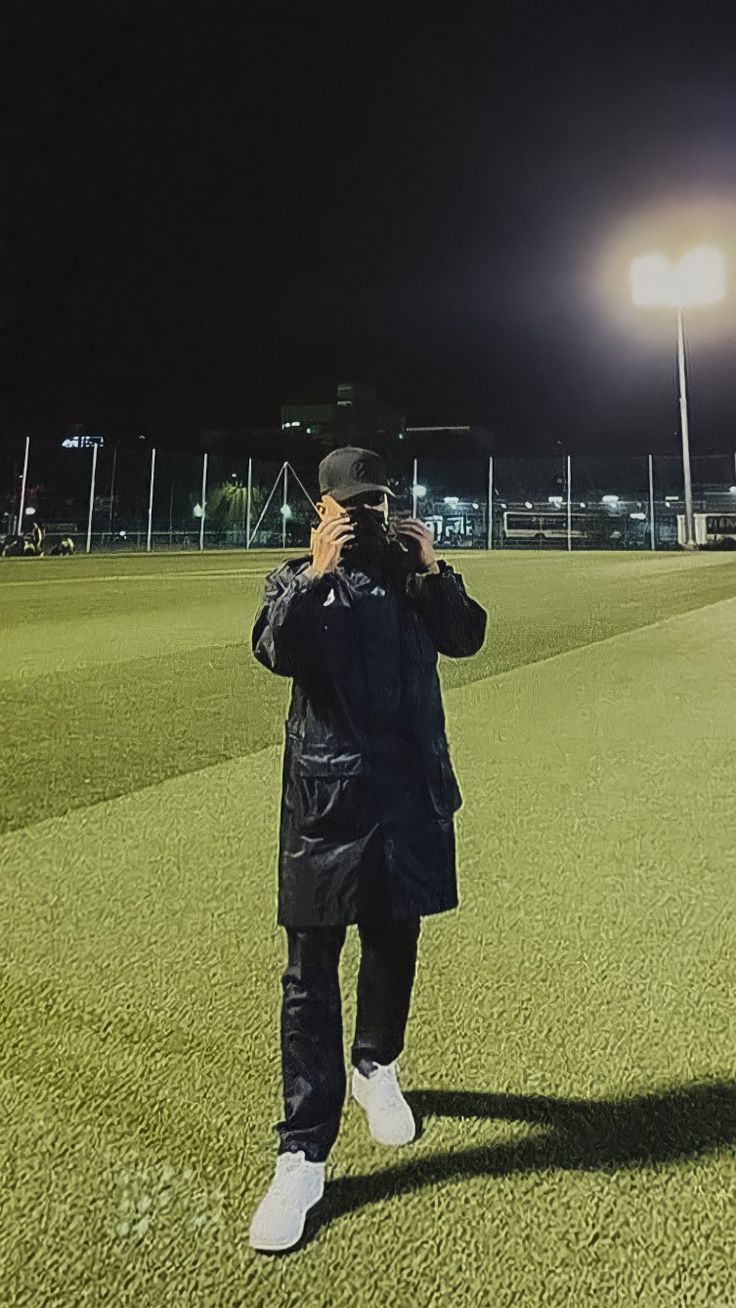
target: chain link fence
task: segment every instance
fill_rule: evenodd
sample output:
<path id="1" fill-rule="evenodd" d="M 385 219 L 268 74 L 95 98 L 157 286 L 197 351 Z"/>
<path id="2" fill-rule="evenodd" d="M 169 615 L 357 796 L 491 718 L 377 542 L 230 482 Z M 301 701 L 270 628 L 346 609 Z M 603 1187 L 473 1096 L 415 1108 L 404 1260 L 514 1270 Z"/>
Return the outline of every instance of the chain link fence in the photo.
<path id="1" fill-rule="evenodd" d="M 307 550 L 319 492 L 316 469 L 321 455 L 311 451 L 302 462 L 285 464 L 231 455 L 196 455 L 96 443 L 71 448 L 32 438 L 0 453 L 0 534 L 4 553 L 192 551 L 217 548 Z M 685 512 L 682 459 L 675 456 L 597 457 L 570 455 L 545 458 L 409 459 L 390 462 L 391 512 L 410 511 L 427 523 L 438 549 L 680 549 L 684 542 Z M 696 543 L 705 548 L 736 549 L 736 453 L 691 457 Z"/>

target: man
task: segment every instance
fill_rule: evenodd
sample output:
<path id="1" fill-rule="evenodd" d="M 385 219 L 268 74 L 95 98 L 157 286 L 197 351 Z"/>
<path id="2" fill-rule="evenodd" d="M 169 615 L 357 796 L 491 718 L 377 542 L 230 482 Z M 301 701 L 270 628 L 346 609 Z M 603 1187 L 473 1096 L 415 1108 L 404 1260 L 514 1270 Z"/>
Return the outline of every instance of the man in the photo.
<path id="1" fill-rule="evenodd" d="M 45 530 L 37 520 L 34 520 L 32 531 L 32 536 L 35 553 L 39 556 L 43 556 L 44 552 L 44 546 Z"/>
<path id="2" fill-rule="evenodd" d="M 398 1086 L 396 1061 L 402 1050 L 414 977 L 420 918 L 457 907 L 454 816 L 462 801 L 449 756 L 436 653 L 462 658 L 478 652 L 485 637 L 487 614 L 466 592 L 461 575 L 434 555 L 430 531 L 416 518 L 388 523 L 388 487 L 383 459 L 371 451 L 347 446 L 329 453 L 319 465 L 320 490 L 344 508 L 341 516 L 324 520 L 315 533 L 313 555 L 287 562 L 266 577 L 264 602 L 251 636 L 254 656 L 273 673 L 294 679 L 285 733 L 280 824 L 278 921 L 287 931 L 288 964 L 282 978 L 281 1042 L 284 1106 L 275 1176 L 250 1225 L 250 1243 L 255 1249 L 275 1251 L 292 1247 L 301 1239 L 307 1211 L 323 1196 L 326 1160 L 337 1136 L 346 1088 L 338 965 L 347 925 L 357 923 L 361 941 L 356 1027 L 352 1048 L 352 1095 L 367 1114 L 370 1133 L 381 1143 L 400 1146 L 415 1137 L 415 1120 Z"/>

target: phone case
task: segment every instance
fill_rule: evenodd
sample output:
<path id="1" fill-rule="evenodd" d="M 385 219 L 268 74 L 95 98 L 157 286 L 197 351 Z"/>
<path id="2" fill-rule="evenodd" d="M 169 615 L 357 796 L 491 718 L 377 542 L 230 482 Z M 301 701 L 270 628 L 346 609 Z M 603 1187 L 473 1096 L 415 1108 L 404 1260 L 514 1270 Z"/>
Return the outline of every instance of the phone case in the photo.
<path id="1" fill-rule="evenodd" d="M 332 497 L 326 493 L 315 505 L 316 510 L 322 522 L 329 521 L 337 517 L 341 516 L 344 511 L 343 507 Z M 312 528 L 310 538 L 310 554 L 314 554 L 314 539 L 317 528 Z"/>

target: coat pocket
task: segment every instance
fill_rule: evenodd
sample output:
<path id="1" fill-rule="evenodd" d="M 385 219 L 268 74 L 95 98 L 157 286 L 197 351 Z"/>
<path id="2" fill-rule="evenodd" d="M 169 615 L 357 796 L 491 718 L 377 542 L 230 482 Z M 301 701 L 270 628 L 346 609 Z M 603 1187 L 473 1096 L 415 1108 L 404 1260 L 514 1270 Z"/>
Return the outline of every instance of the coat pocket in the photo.
<path id="1" fill-rule="evenodd" d="M 429 799 L 436 816 L 444 820 L 450 819 L 462 804 L 462 798 L 448 751 L 444 749 L 433 749 L 429 754 L 426 761 Z"/>
<path id="2" fill-rule="evenodd" d="M 346 844 L 366 833 L 375 820 L 375 809 L 367 760 L 361 752 L 332 753 L 328 755 L 312 752 L 303 746 L 292 754 L 292 769 L 296 798 L 296 821 L 299 828 L 305 835 L 324 838 Z"/>

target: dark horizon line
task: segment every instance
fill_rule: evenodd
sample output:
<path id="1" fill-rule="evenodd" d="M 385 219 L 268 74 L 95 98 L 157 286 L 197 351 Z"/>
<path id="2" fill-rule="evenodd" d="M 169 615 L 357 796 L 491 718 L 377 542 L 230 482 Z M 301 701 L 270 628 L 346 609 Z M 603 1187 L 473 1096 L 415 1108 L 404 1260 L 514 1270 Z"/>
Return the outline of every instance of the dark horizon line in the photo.
<path id="1" fill-rule="evenodd" d="M 135 434 L 132 428 L 122 436 L 88 429 L 78 432 L 82 436 L 103 436 L 104 448 L 138 449 L 144 440 L 146 450 L 161 449 L 171 453 L 197 455 L 206 453 L 222 457 L 241 458 L 248 455 L 248 450 L 235 448 L 234 442 L 250 440 L 259 451 L 252 456 L 262 461 L 271 452 L 281 461 L 299 463 L 312 459 L 321 459 L 330 450 L 346 445 L 358 445 L 362 439 L 305 442 L 301 445 L 292 445 L 280 428 L 200 428 L 188 430 L 189 441 L 177 441 L 174 432 L 152 436 Z M 533 440 L 520 444 L 491 435 L 495 447 L 486 451 L 464 448 L 455 451 L 448 442 L 447 458 L 459 462 L 485 462 L 489 457 L 506 459 L 582 457 L 586 459 L 670 458 L 682 458 L 680 435 L 670 436 L 668 449 L 660 442 L 640 447 L 585 446 L 579 441 Z M 22 459 L 25 441 L 55 447 L 76 434 L 69 429 L 41 434 L 37 432 L 10 432 L 6 429 L 0 432 L 0 444 L 8 455 L 17 441 L 17 456 Z M 736 458 L 736 448 L 701 446 L 690 437 L 690 458 Z M 420 457 L 419 442 L 410 438 L 405 443 L 405 452 L 416 451 L 411 457 Z M 279 447 L 265 453 L 262 442 L 270 437 L 278 438 Z M 424 449 L 423 458 L 436 462 L 443 455 Z M 384 449 L 384 458 L 403 452 L 394 444 L 389 452 Z M 207 434 L 223 439 L 207 440 Z"/>

